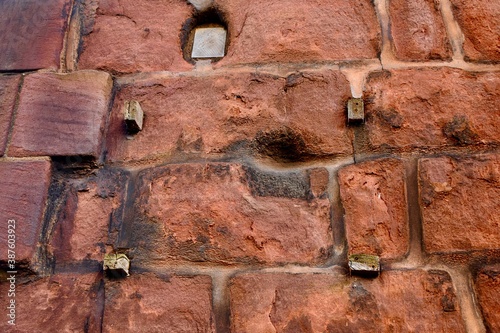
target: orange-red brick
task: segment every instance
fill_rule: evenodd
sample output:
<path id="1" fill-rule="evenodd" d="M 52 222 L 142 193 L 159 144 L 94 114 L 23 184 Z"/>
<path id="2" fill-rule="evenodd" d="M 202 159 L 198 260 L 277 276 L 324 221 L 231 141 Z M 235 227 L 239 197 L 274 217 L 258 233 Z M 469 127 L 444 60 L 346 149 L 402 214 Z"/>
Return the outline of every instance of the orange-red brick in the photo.
<path id="1" fill-rule="evenodd" d="M 118 281 L 107 280 L 105 285 L 106 295 L 104 317 L 102 331 L 107 333 L 130 332 L 146 333 L 155 332 L 182 333 L 200 332 L 215 333 L 215 325 L 212 308 L 212 291 L 211 278 L 207 276 L 186 277 L 178 276 L 157 276 L 151 273 L 145 274 L 135 274 L 124 280 Z"/>
<path id="2" fill-rule="evenodd" d="M 340 191 L 345 214 L 345 228 L 350 253 L 361 253 L 378 255 L 385 259 L 403 257 L 407 252 L 409 241 L 409 230 L 407 216 L 407 210 L 405 184 L 405 171 L 402 161 L 394 159 L 384 159 L 360 163 L 343 168 L 339 171 Z"/>
<path id="3" fill-rule="evenodd" d="M 445 157 L 422 159 L 419 163 L 420 185 L 420 196 L 422 208 L 424 245 L 427 252 L 444 252 L 498 249 L 500 242 L 500 234 L 498 228 L 500 224 L 500 185 L 500 156 L 493 154 L 488 155 L 480 155 L 473 158 L 457 158 Z"/>
<path id="4" fill-rule="evenodd" d="M 446 272 L 416 270 L 412 271 L 384 271 L 381 276 L 373 280 L 349 278 L 333 274 L 251 274 L 241 274 L 231 280 L 230 288 L 232 332 L 278 332 L 282 333 L 301 332 L 428 332 L 466 332 L 450 276 Z"/>

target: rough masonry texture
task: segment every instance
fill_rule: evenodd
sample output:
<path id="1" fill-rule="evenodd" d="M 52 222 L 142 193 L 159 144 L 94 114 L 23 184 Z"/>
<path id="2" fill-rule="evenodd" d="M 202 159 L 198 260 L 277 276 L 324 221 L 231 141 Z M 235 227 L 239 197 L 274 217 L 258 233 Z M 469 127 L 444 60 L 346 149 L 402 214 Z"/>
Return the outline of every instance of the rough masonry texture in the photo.
<path id="1" fill-rule="evenodd" d="M 10 149 L 10 156 L 35 156 L 46 155 L 57 156 L 85 155 L 99 157 L 101 139 L 103 135 L 107 109 L 112 87 L 111 77 L 106 73 L 94 71 L 80 71 L 69 74 L 32 74 L 25 77 L 24 89 L 21 93 Z"/>
<path id="2" fill-rule="evenodd" d="M 415 61 L 434 60 L 451 60 L 451 46 L 446 34 L 446 29 L 437 2 L 433 0 L 426 0 L 410 1 L 396 0 L 390 2 L 391 31 L 393 39 L 393 44 L 394 52 L 397 58 L 403 60 Z"/>
<path id="3" fill-rule="evenodd" d="M 20 235 L 16 242 L 16 257 L 18 261 L 29 261 L 35 253 L 42 227 L 43 214 L 47 197 L 51 174 L 51 167 L 49 161 L 2 161 L 0 164 L 0 182 L 2 189 L 0 200 L 2 208 L 0 216 L 4 222 L 4 227 L 6 231 L 0 237 L 0 243 L 5 250 L 0 256 L 1 260 L 6 260 L 8 252 L 7 247 L 8 238 L 7 225 L 7 220 L 15 220 L 16 233 Z"/>
<path id="4" fill-rule="evenodd" d="M 20 76 L 17 75 L 13 76 L 4 76 L 0 77 L 0 154 L 3 155 L 5 151 L 6 146 L 11 122 L 20 81 Z"/>
<path id="5" fill-rule="evenodd" d="M 35 1 L 4 0 L 0 2 L 0 278 L 0 332 L 153 332 L 254 333 L 451 332 L 483 333 L 500 332 L 500 2 L 479 0 L 307 0 L 57 0 Z M 199 60 L 191 58 L 194 30 L 214 26 L 227 30 L 225 57 Z M 350 255 L 378 256 L 381 274 L 366 276 L 348 267 Z M 104 257 L 115 254 L 130 259 L 130 277 L 117 277 L 102 269 Z M 125 124 L 125 105 L 138 102 L 144 114 L 143 129 L 133 133 Z M 352 97 L 363 99 L 365 118 L 357 123 L 347 122 L 347 104 Z"/>
<path id="6" fill-rule="evenodd" d="M 3 14 L 0 20 L 0 43 L 2 50 L 0 57 L 0 71 L 19 70 L 29 70 L 46 68 L 57 69 L 60 63 L 60 57 L 63 47 L 68 15 L 71 11 L 71 1 L 65 0 L 50 0 L 45 2 L 8 0 L 0 2 L 0 10 Z"/>
<path id="7" fill-rule="evenodd" d="M 345 225 L 350 254 L 362 253 L 376 255 L 386 258 L 392 258 L 405 256 L 409 242 L 409 232 L 406 208 L 406 194 L 404 181 L 405 171 L 402 162 L 397 160 L 380 160 L 375 162 L 366 162 L 341 169 L 339 173 L 342 202 L 345 210 Z"/>

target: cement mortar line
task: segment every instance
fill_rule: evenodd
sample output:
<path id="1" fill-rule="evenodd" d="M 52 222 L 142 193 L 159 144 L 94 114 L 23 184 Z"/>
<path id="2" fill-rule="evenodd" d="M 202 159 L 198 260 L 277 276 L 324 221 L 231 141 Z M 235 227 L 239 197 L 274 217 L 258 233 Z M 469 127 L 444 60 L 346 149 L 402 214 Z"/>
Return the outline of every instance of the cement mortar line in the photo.
<path id="1" fill-rule="evenodd" d="M 151 162 L 144 163 L 138 162 L 133 162 L 131 166 L 127 162 L 113 163 L 105 163 L 105 165 L 131 171 L 140 172 L 144 170 L 175 165 L 192 164 L 230 163 L 249 165 L 257 167 L 261 170 L 273 172 L 278 171 L 304 171 L 316 168 L 325 168 L 331 170 L 336 170 L 348 165 L 355 163 L 353 157 L 350 155 L 333 158 L 329 160 L 298 162 L 282 163 L 268 160 L 254 159 L 250 157 L 242 158 L 241 157 L 217 159 L 204 159 L 204 158 L 181 161 L 174 161 L 170 162 L 162 160 L 157 163 Z"/>
<path id="2" fill-rule="evenodd" d="M 500 71 L 500 64 L 491 64 L 469 63 L 462 60 L 455 60 L 451 62 L 407 62 L 399 61 L 393 58 L 389 59 L 386 57 L 383 61 L 381 66 L 379 59 L 364 63 L 353 62 L 352 64 L 345 62 L 334 64 L 323 64 L 319 65 L 298 63 L 293 66 L 281 67 L 275 63 L 265 67 L 250 65 L 244 65 L 236 67 L 225 67 L 213 68 L 209 70 L 199 71 L 194 70 L 181 72 L 169 71 L 143 72 L 130 74 L 116 75 L 115 80 L 118 86 L 148 83 L 168 79 L 187 77 L 214 77 L 233 74 L 254 74 L 273 75 L 281 78 L 285 78 L 289 75 L 298 72 L 305 72 L 318 73 L 329 70 L 339 70 L 345 74 L 352 82 L 351 90 L 353 91 L 353 95 L 359 95 L 360 84 L 369 73 L 378 71 L 391 69 L 398 70 L 428 68 L 440 69 L 441 68 L 454 68 L 472 72 L 496 72 Z"/>
<path id="3" fill-rule="evenodd" d="M 216 317 L 215 323 L 217 332 L 230 332 L 230 306 L 229 283 L 231 276 L 231 274 L 225 271 L 221 272 L 216 272 L 211 275 L 212 281 L 212 302 L 214 313 Z"/>
<path id="4" fill-rule="evenodd" d="M 172 274 L 189 276 L 193 275 L 207 275 L 216 278 L 222 277 L 228 279 L 236 275 L 248 273 L 254 274 L 261 273 L 273 273 L 296 274 L 307 274 L 311 273 L 316 274 L 320 273 L 327 274 L 332 274 L 345 275 L 346 270 L 342 266 L 336 265 L 325 267 L 315 267 L 291 265 L 272 267 L 239 266 L 235 267 L 219 266 L 198 266 L 195 264 L 189 264 L 174 265 L 156 265 L 154 264 L 138 265 L 133 266 L 140 269 L 140 273 L 134 273 L 139 274 L 145 271 L 152 272 L 159 274 L 172 273 Z"/>
<path id="5" fill-rule="evenodd" d="M 20 99 L 20 96 L 23 88 L 24 80 L 25 79 L 24 75 L 21 75 L 20 78 L 17 89 L 16 94 L 14 105 L 8 129 L 8 132 L 7 137 L 5 143 L 4 156 L 0 158 L 0 160 L 8 157 L 8 154 L 13 135 L 15 123 L 17 117 Z"/>
<path id="6" fill-rule="evenodd" d="M 67 51 L 69 47 L 69 38 L 71 27 L 72 17 L 73 11 L 75 7 L 75 0 L 72 0 L 69 8 L 68 17 L 66 21 L 66 26 L 67 28 L 65 29 L 63 38 L 61 51 L 59 57 L 59 69 L 56 71 L 59 73 L 65 73 L 67 70 Z"/>
<path id="7" fill-rule="evenodd" d="M 332 230 L 331 230 L 333 242 L 333 253 L 330 260 L 334 260 L 343 257 L 341 256 L 347 257 L 347 240 L 344 215 L 346 214 L 342 202 L 340 192 L 340 185 L 338 177 L 338 170 L 344 166 L 339 166 L 335 168 L 327 168 L 329 175 L 329 181 L 327 191 L 332 209 L 331 210 L 331 224 Z M 352 159 L 350 164 L 355 163 Z"/>
<path id="8" fill-rule="evenodd" d="M 1 157 L 0 158 L 0 162 L 13 162 L 32 161 L 46 161 L 51 162 L 51 158 L 48 156 L 41 156 L 21 157 L 9 157 L 5 155 Z"/>
<path id="9" fill-rule="evenodd" d="M 500 148 L 487 148 L 483 150 L 470 151 L 468 147 L 452 147 L 453 149 L 445 149 L 434 151 L 390 152 L 386 153 L 364 153 L 356 154 L 356 158 L 352 155 L 335 157 L 330 159 L 316 160 L 301 162 L 290 162 L 284 163 L 265 159 L 253 158 L 248 155 L 242 158 L 241 156 L 227 156 L 223 158 L 200 158 L 184 160 L 176 160 L 170 161 L 166 160 L 144 161 L 122 162 L 104 163 L 104 165 L 121 169 L 138 172 L 149 169 L 174 165 L 190 164 L 219 163 L 224 163 L 249 164 L 255 166 L 264 171 L 294 171 L 307 170 L 315 168 L 325 168 L 331 171 L 335 171 L 352 164 L 358 164 L 363 162 L 389 158 L 406 159 L 414 157 L 419 158 L 430 158 L 443 156 L 460 157 L 472 157 L 487 154 L 500 154 Z M 0 160 L 11 159 L 3 156 Z"/>
<path id="10" fill-rule="evenodd" d="M 380 58 L 383 68 L 387 59 L 394 59 L 391 48 L 390 33 L 390 24 L 388 8 L 387 0 L 373 0 L 374 5 L 376 14 L 379 21 L 382 37 Z"/>
<path id="11" fill-rule="evenodd" d="M 453 61 L 459 63 L 464 63 L 464 55 L 463 48 L 464 36 L 458 23 L 455 19 L 453 14 L 452 5 L 450 0 L 439 0 L 439 7 L 447 33 L 453 52 Z"/>

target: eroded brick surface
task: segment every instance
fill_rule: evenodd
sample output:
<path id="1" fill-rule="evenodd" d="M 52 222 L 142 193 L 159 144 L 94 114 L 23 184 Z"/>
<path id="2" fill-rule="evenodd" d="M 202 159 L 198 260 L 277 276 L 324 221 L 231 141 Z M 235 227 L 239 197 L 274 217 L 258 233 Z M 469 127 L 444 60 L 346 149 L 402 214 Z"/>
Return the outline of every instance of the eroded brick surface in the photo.
<path id="1" fill-rule="evenodd" d="M 500 313 L 498 310 L 500 307 L 500 300 L 498 296 L 500 293 L 500 265 L 496 265 L 492 266 L 488 266 L 480 270 L 475 280 L 475 286 L 480 307 L 485 320 L 485 326 L 489 332 L 495 332 L 500 330 Z"/>
<path id="2" fill-rule="evenodd" d="M 115 239 L 117 231 L 117 225 L 122 221 L 123 207 L 125 200 L 125 188 L 128 180 L 126 174 L 118 170 L 103 169 L 93 177 L 69 181 L 67 193 L 65 199 L 64 206 L 58 214 L 50 244 L 50 252 L 54 254 L 55 260 L 59 263 L 74 260 L 93 260 L 102 261 L 107 245 L 111 245 Z"/>
<path id="3" fill-rule="evenodd" d="M 366 0 L 349 1 L 345 0 L 303 1 L 292 0 L 280 1 L 247 1 L 243 0 L 233 1 L 220 0 L 216 2 L 224 13 L 227 13 L 230 35 L 230 47 L 227 56 L 221 61 L 221 65 L 240 63 L 269 62 L 296 62 L 376 58 L 380 48 L 380 27 L 376 17 L 373 5 L 370 1 Z"/>
<path id="4" fill-rule="evenodd" d="M 191 15 L 192 8 L 184 1 L 169 0 L 165 1 L 131 0 L 100 0 L 96 1 L 84 0 L 85 6 L 82 10 L 84 25 L 83 48 L 78 65 L 79 69 L 100 69 L 115 72 L 128 72 L 174 70 L 189 70 L 192 66 L 183 60 L 181 46 L 180 33 L 184 23 Z"/>
<path id="5" fill-rule="evenodd" d="M 425 331 L 430 332 L 465 332 L 457 300 L 450 276 L 445 271 L 386 271 L 378 278 L 373 280 L 359 279 L 350 279 L 344 276 L 324 274 L 243 274 L 232 279 L 230 285 L 232 332 L 399 332 Z"/>
<path id="6" fill-rule="evenodd" d="M 10 285 L 2 280 L 0 291 L 2 295 L 0 302 L 4 314 L 0 324 L 0 331 L 6 332 L 99 332 L 101 325 L 102 315 L 98 303 L 103 301 L 101 279 L 98 274 L 92 273 L 85 274 L 61 273 L 31 282 L 21 281 L 17 275 L 15 297 L 7 297 Z M 12 299 L 16 300 L 15 327 L 7 324 L 7 304 Z"/>
<path id="7" fill-rule="evenodd" d="M 105 285 L 106 295 L 104 318 L 102 329 L 105 333 L 118 332 L 138 332 L 151 333 L 168 332 L 175 333 L 208 332 L 215 332 L 215 326 L 212 309 L 212 291 L 211 278 L 207 276 L 186 277 L 176 276 L 165 276 L 161 277 L 148 273 L 146 274 L 135 274 L 121 281 L 107 281 Z"/>
<path id="8" fill-rule="evenodd" d="M 140 174 L 137 186 L 135 216 L 130 216 L 124 227 L 120 247 L 136 248 L 136 259 L 150 261 L 180 260 L 231 263 L 243 262 L 248 263 L 263 262 L 268 263 L 291 262 L 315 264 L 325 261 L 331 251 L 332 241 L 330 226 L 330 204 L 325 194 L 315 197 L 311 191 L 309 177 L 306 172 L 268 172 L 247 166 L 223 163 L 205 164 L 181 164 L 151 169 Z"/>
<path id="9" fill-rule="evenodd" d="M 451 60 L 451 48 L 447 36 L 446 29 L 439 8 L 438 2 L 434 0 L 419 0 L 415 1 L 395 0 L 390 0 L 389 6 L 391 25 L 391 33 L 393 41 L 393 47 L 396 57 L 401 60 L 417 61 L 438 60 Z"/>
<path id="10" fill-rule="evenodd" d="M 14 106 L 17 94 L 20 81 L 20 76 L 17 75 L 13 76 L 0 76 L 0 156 L 4 154 L 6 146 L 11 123 Z"/>
<path id="11" fill-rule="evenodd" d="M 35 253 L 35 248 L 39 240 L 41 229 L 44 209 L 50 183 L 51 167 L 50 162 L 46 161 L 1 161 L 0 166 L 0 215 L 1 226 L 3 231 L 0 234 L 0 244 L 2 249 L 4 249 L 0 255 L 0 260 L 7 260 L 8 238 L 8 224 L 15 224 L 15 253 L 16 261 L 29 261 Z M 9 220 L 14 220 L 16 223 L 8 223 Z"/>
<path id="12" fill-rule="evenodd" d="M 500 157 L 496 155 L 480 155 L 475 158 L 467 158 L 455 159 L 448 157 L 422 159 L 419 163 L 420 185 L 420 197 L 422 208 L 424 239 L 425 249 L 429 252 L 438 252 L 461 251 L 484 249 L 496 249 L 500 243 L 500 234 L 497 229 L 500 224 L 500 217 L 498 213 L 500 206 Z"/>
<path id="13" fill-rule="evenodd" d="M 348 82 L 339 71 L 327 71 L 319 74 L 301 73 L 289 76 L 287 80 L 268 75 L 250 74 L 240 74 L 211 77 L 188 77 L 151 81 L 133 86 L 123 86 L 115 99 L 108 138 L 109 161 L 147 160 L 160 158 L 178 153 L 199 154 L 215 154 L 248 151 L 282 160 L 302 160 L 312 157 L 349 154 L 353 151 L 345 117 L 345 104 L 350 94 Z M 123 118 L 123 105 L 126 100 L 138 100 L 145 114 L 144 129 L 131 139 L 127 138 Z"/>
<path id="14" fill-rule="evenodd" d="M 407 210 L 405 186 L 405 170 L 402 162 L 394 159 L 385 159 L 366 162 L 345 167 L 339 171 L 340 190 L 343 206 L 345 210 L 345 226 L 350 254 L 359 253 L 378 255 L 384 258 L 395 258 L 405 256 L 409 241 L 409 231 L 407 217 Z"/>
<path id="15" fill-rule="evenodd" d="M 59 67 L 60 55 L 63 45 L 66 23 L 71 7 L 71 0 L 28 1 L 5 0 L 0 2 L 0 10 L 2 14 L 0 18 L 0 44 L 2 48 L 0 55 L 0 70 L 24 70 L 46 68 L 55 69 Z"/>
<path id="16" fill-rule="evenodd" d="M 84 155 L 98 157 L 100 153 L 102 138 L 113 84 L 109 74 L 95 71 L 80 71 L 69 74 L 37 73 L 29 75 L 25 78 L 21 94 L 11 142 L 9 149 L 9 156 L 38 156 L 42 155 L 59 156 Z"/>
<path id="17" fill-rule="evenodd" d="M 450 0 L 453 5 L 454 14 L 463 32 L 465 39 L 463 44 L 466 60 L 486 62 L 500 62 L 500 3 L 496 1 L 480 0 L 471 1 L 461 0 Z"/>
<path id="18" fill-rule="evenodd" d="M 475 73 L 445 68 L 438 69 L 412 69 L 373 73 L 369 78 L 366 89 L 366 108 L 367 118 L 366 127 L 368 139 L 372 148 L 395 148 L 406 150 L 417 148 L 445 146 L 462 146 L 495 143 L 500 142 L 500 132 L 498 122 L 500 115 L 500 74 L 496 72 L 490 73 Z"/>

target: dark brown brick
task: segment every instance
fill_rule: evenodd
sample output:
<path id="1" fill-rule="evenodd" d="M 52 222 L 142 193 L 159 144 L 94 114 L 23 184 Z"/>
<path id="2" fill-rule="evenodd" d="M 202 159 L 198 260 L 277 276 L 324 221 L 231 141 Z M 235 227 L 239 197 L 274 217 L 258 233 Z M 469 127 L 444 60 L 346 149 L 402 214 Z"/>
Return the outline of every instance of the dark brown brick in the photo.
<path id="1" fill-rule="evenodd" d="M 361 253 L 381 256 L 384 259 L 402 257 L 406 254 L 409 243 L 409 230 L 407 216 L 407 210 L 405 184 L 405 170 L 402 162 L 394 159 L 386 159 L 366 162 L 346 167 L 339 171 L 340 190 L 343 206 L 345 210 L 345 223 L 346 233 L 350 254 Z"/>
<path id="2" fill-rule="evenodd" d="M 57 69 L 59 65 L 67 18 L 71 9 L 71 0 L 51 0 L 42 2 L 31 0 L 27 1 L 5 0 L 0 2 L 0 10 L 2 14 L 0 18 L 0 45 L 2 45 L 2 52 L 0 52 L 0 70 L 22 70 L 46 68 Z"/>
<path id="3" fill-rule="evenodd" d="M 455 159 L 448 157 L 422 159 L 419 163 L 420 185 L 420 197 L 422 208 L 424 239 L 425 249 L 429 252 L 465 251 L 487 249 L 500 249 L 500 234 L 498 228 L 500 224 L 500 200 L 500 157 L 496 155 L 481 155 L 474 158 Z"/>
<path id="4" fill-rule="evenodd" d="M 463 46 L 466 60 L 484 62 L 500 62 L 500 4 L 498 1 L 480 0 L 469 1 L 465 0 L 451 0 L 453 7 L 455 17 L 461 27 L 465 38 Z"/>
<path id="5" fill-rule="evenodd" d="M 157 263 L 174 260 L 231 263 L 301 263 L 316 264 L 324 262 L 330 253 L 333 241 L 330 226 L 330 203 L 326 197 L 316 198 L 311 191 L 310 180 L 307 171 L 264 171 L 254 167 L 223 163 L 204 164 L 182 164 L 150 169 L 141 173 L 136 185 L 135 216 L 129 214 L 119 247 L 135 248 L 135 260 Z"/>
<path id="6" fill-rule="evenodd" d="M 20 80 L 20 76 L 16 75 L 17 76 L 0 76 L 0 156 L 4 154 L 7 142 L 15 102 L 19 86 Z"/>
<path id="7" fill-rule="evenodd" d="M 466 332 L 450 276 L 445 271 L 391 271 L 383 272 L 381 276 L 373 280 L 348 278 L 344 276 L 332 274 L 247 274 L 239 275 L 232 279 L 230 286 L 232 332 L 328 332 L 332 333 L 355 332 Z"/>
<path id="8" fill-rule="evenodd" d="M 0 244 L 2 249 L 6 249 L 0 255 L 0 260 L 7 260 L 7 248 L 8 220 L 15 220 L 15 249 L 16 261 L 30 261 L 35 252 L 35 248 L 39 240 L 42 223 L 42 215 L 44 211 L 50 180 L 51 172 L 51 166 L 49 162 L 45 161 L 1 161 L 0 166 L 0 215 L 3 230 L 0 234 Z"/>
<path id="9" fill-rule="evenodd" d="M 151 160 L 171 156 L 177 153 L 212 155 L 234 152 L 245 149 L 280 160 L 293 161 L 322 156 L 345 155 L 352 153 L 352 144 L 345 117 L 345 104 L 350 95 L 349 83 L 339 71 L 327 71 L 320 74 L 299 73 L 291 76 L 286 80 L 269 75 L 239 74 L 210 77 L 187 77 L 159 80 L 151 80 L 132 86 L 122 86 L 115 99 L 108 138 L 109 161 Z M 132 138 L 126 136 L 123 118 L 123 107 L 126 100 L 138 100 L 145 113 L 144 129 Z"/>
<path id="10" fill-rule="evenodd" d="M 38 156 L 42 155 L 59 156 L 84 155 L 98 157 L 100 153 L 102 139 L 112 88 L 112 80 L 108 73 L 93 71 L 80 71 L 69 74 L 38 73 L 29 75 L 25 78 L 13 131 L 13 135 L 9 150 L 9 156 Z"/>
<path id="11" fill-rule="evenodd" d="M 451 60 L 451 48 L 447 36 L 447 32 L 436 0 L 415 0 L 411 1 L 399 0 L 390 0 L 389 5 L 391 25 L 391 31 L 394 53 L 399 60 L 415 61 L 444 60 Z"/>
<path id="12" fill-rule="evenodd" d="M 137 332 L 152 333 L 167 332 L 172 333 L 215 332 L 215 326 L 212 308 L 212 291 L 211 278 L 207 276 L 185 277 L 177 276 L 159 277 L 150 273 L 146 274 L 135 274 L 121 281 L 106 281 L 106 297 L 104 319 L 102 331 L 107 333 L 122 332 Z"/>
<path id="13" fill-rule="evenodd" d="M 427 148 L 489 144 L 500 142 L 500 128 L 497 123 L 500 116 L 500 73 L 475 73 L 446 68 L 398 70 L 375 73 L 370 76 L 366 89 L 366 111 L 367 115 L 366 130 L 371 149 L 382 148 L 395 148 L 403 150 L 411 150 L 415 148 Z"/>

